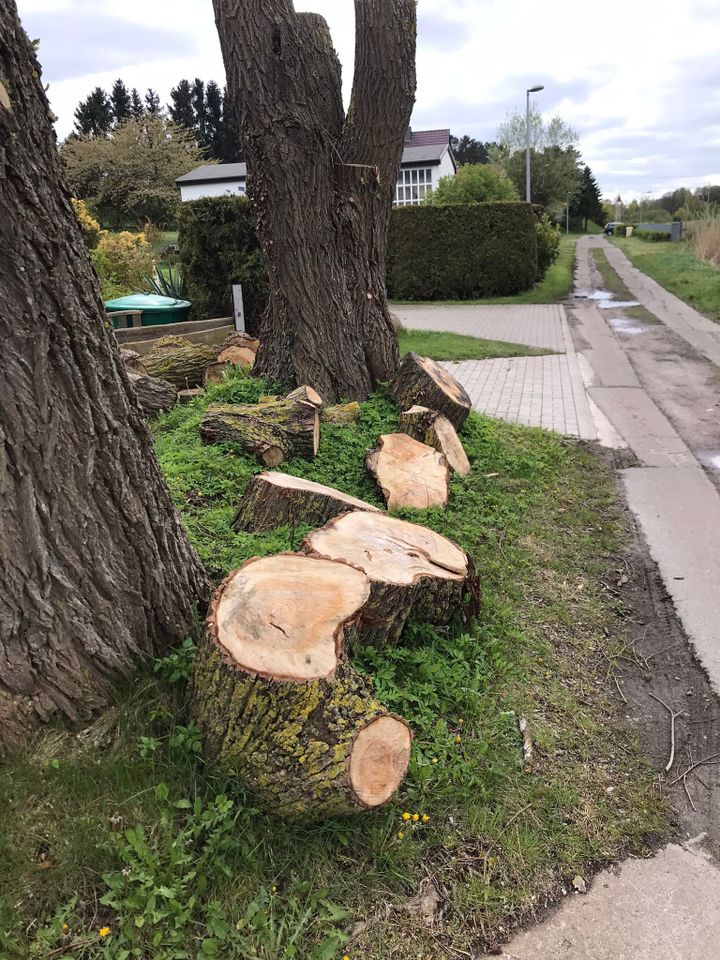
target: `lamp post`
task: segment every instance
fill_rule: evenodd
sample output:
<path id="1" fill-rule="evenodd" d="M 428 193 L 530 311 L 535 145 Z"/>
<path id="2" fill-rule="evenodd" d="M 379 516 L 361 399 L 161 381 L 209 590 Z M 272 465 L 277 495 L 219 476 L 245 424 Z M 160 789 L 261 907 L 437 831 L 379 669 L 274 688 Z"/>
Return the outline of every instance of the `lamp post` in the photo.
<path id="1" fill-rule="evenodd" d="M 530 125 L 530 94 L 544 90 L 544 85 L 536 85 L 526 90 L 526 198 L 527 202 L 531 203 L 531 158 L 530 154 L 531 148 Z"/>

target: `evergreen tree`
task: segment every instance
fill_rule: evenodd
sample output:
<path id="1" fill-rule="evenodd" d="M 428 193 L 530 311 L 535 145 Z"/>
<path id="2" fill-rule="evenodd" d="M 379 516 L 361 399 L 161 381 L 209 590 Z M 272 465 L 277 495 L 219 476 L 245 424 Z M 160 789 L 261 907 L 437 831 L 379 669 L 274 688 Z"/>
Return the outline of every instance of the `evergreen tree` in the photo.
<path id="1" fill-rule="evenodd" d="M 112 105 L 105 91 L 100 87 L 96 87 L 85 101 L 81 101 L 75 111 L 75 128 L 79 134 L 92 137 L 107 135 L 113 124 L 113 112 Z"/>
<path id="2" fill-rule="evenodd" d="M 131 98 L 123 81 L 119 78 L 114 82 L 110 96 L 115 125 L 119 125 L 132 116 L 132 108 Z"/>
<path id="3" fill-rule="evenodd" d="M 451 147 L 458 166 L 470 164 L 486 164 L 490 163 L 489 148 L 496 144 L 487 144 L 472 138 L 465 134 L 462 138 L 451 136 L 450 141 Z"/>
<path id="4" fill-rule="evenodd" d="M 227 86 L 223 89 L 223 135 L 220 160 L 224 163 L 238 162 L 242 157 L 242 134 Z"/>
<path id="5" fill-rule="evenodd" d="M 223 100 L 221 90 L 215 81 L 211 81 L 206 85 L 205 96 L 205 132 L 206 142 L 203 144 L 207 157 L 221 161 L 223 153 L 224 133 Z"/>
<path id="6" fill-rule="evenodd" d="M 187 79 L 182 79 L 176 87 L 172 89 L 170 94 L 172 103 L 167 106 L 172 122 L 193 132 L 195 131 L 196 118 L 193 102 L 193 94 L 191 86 Z"/>
<path id="7" fill-rule="evenodd" d="M 143 102 L 137 89 L 133 88 L 130 95 L 131 103 L 131 111 L 133 119 L 137 119 L 145 113 Z"/>
<path id="8" fill-rule="evenodd" d="M 152 88 L 148 88 L 145 97 L 145 104 L 147 113 L 157 117 L 161 112 L 160 105 L 160 97 Z"/>
<path id="9" fill-rule="evenodd" d="M 605 222 L 600 188 L 589 166 L 585 165 L 583 169 L 581 187 L 575 202 L 571 207 L 571 215 L 582 218 L 583 228 L 586 231 L 589 220 L 601 226 Z"/>
<path id="10" fill-rule="evenodd" d="M 191 88 L 192 104 L 195 116 L 195 133 L 197 142 L 202 148 L 206 148 L 207 144 L 205 116 L 206 112 L 205 103 L 205 84 L 201 79 L 195 78 Z"/>

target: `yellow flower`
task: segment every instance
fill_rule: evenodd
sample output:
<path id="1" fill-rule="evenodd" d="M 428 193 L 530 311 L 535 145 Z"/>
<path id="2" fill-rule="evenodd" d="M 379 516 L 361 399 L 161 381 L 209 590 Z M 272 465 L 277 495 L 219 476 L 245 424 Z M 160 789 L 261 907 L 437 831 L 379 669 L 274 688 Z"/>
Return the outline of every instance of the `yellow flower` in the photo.
<path id="1" fill-rule="evenodd" d="M 436 764 L 438 763 L 438 759 L 436 758 L 432 758 L 431 762 L 432 764 Z"/>
<path id="2" fill-rule="evenodd" d="M 298 762 L 302 764 L 306 762 L 306 756 L 301 756 L 298 761 Z"/>
<path id="3" fill-rule="evenodd" d="M 402 815 L 402 820 L 405 821 L 409 821 L 411 818 L 411 814 L 408 812 L 404 812 Z"/>
<path id="4" fill-rule="evenodd" d="M 348 956 L 347 954 L 342 957 L 342 960 L 350 960 L 349 954 Z"/>
<path id="5" fill-rule="evenodd" d="M 429 816 L 425 814 L 422 817 L 422 823 L 427 824 L 430 820 L 430 816 Z"/>
<path id="6" fill-rule="evenodd" d="M 413 814 L 412 819 L 414 822 L 418 822 L 420 819 L 420 817 L 418 813 L 414 813 L 416 814 Z"/>
<path id="7" fill-rule="evenodd" d="M 461 743 L 462 741 L 462 739 L 460 735 L 456 735 L 455 740 L 456 743 Z"/>
<path id="8" fill-rule="evenodd" d="M 271 889 L 272 889 L 272 893 L 276 893 L 277 891 L 277 886 L 273 885 Z"/>
<path id="9" fill-rule="evenodd" d="M 109 927 L 105 926 L 105 927 L 100 928 L 98 932 L 100 937 L 103 938 L 107 937 L 110 933 L 111 931 Z"/>
<path id="10" fill-rule="evenodd" d="M 464 724 L 464 719 L 462 718 L 461 717 L 458 721 L 459 724 L 462 725 Z"/>
<path id="11" fill-rule="evenodd" d="M 65 932 L 66 931 L 69 929 L 69 926 L 67 922 L 63 923 L 62 928 Z"/>
<path id="12" fill-rule="evenodd" d="M 403 839 L 405 835 L 404 831 L 401 830 L 400 832 L 399 830 L 397 835 L 399 839 Z"/>

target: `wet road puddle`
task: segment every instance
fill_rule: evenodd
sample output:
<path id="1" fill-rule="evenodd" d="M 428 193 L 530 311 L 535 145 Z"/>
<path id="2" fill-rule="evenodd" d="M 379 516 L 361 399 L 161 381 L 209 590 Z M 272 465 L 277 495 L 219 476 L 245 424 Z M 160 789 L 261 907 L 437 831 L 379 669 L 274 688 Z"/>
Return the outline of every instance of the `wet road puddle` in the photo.
<path id="1" fill-rule="evenodd" d="M 716 450 L 710 451 L 705 450 L 701 451 L 697 451 L 696 455 L 699 461 L 705 466 L 709 468 L 720 472 L 720 451 Z"/>
<path id="2" fill-rule="evenodd" d="M 648 326 L 627 318 L 609 318 L 608 322 L 612 329 L 618 333 L 633 336 L 647 332 Z"/>
<path id="3" fill-rule="evenodd" d="M 600 309 L 624 309 L 641 305 L 636 301 L 619 301 L 615 299 L 612 293 L 598 289 L 590 291 L 582 291 L 574 293 L 573 297 L 577 299 L 582 299 L 594 301 Z"/>

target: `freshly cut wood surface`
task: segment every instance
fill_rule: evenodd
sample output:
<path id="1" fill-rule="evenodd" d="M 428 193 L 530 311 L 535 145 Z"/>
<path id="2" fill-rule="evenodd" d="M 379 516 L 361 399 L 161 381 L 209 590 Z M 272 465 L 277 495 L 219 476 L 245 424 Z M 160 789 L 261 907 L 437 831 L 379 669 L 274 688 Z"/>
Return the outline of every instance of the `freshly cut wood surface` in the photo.
<path id="1" fill-rule="evenodd" d="M 299 387 L 286 397 L 269 397 L 254 405 L 232 404 L 213 404 L 207 407 L 201 422 L 200 434 L 204 443 L 214 443 L 231 441 L 240 443 L 265 466 L 277 466 L 286 460 L 296 456 L 312 460 L 317 453 L 320 437 L 319 413 L 322 401 L 314 391 L 307 387 Z"/>
<path id="2" fill-rule="evenodd" d="M 180 390 L 178 393 L 178 402 L 183 405 L 186 405 L 204 394 L 205 391 L 201 388 L 192 388 L 190 389 Z"/>
<path id="3" fill-rule="evenodd" d="M 178 391 L 172 383 L 149 376 L 128 371 L 128 376 L 136 396 L 145 416 L 149 419 L 153 418 L 175 406 L 178 398 Z"/>
<path id="4" fill-rule="evenodd" d="M 221 350 L 217 357 L 217 362 L 220 363 L 226 362 L 238 366 L 249 369 L 253 367 L 255 360 L 255 351 L 241 346 L 232 345 Z"/>
<path id="5" fill-rule="evenodd" d="M 358 628 L 362 641 L 381 644 L 397 641 L 406 622 L 410 619 L 438 624 L 447 623 L 462 607 L 465 594 L 475 592 L 474 577 L 468 557 L 456 544 L 428 528 L 377 512 L 358 511 L 335 517 L 323 527 L 308 534 L 300 548 L 309 555 L 344 562 L 362 570 L 370 579 L 371 595 L 360 616 Z"/>
<path id="6" fill-rule="evenodd" d="M 256 355 L 260 345 L 260 340 L 255 338 L 244 332 L 237 331 L 228 335 L 220 346 L 220 352 L 232 347 L 238 347 L 249 350 Z"/>
<path id="7" fill-rule="evenodd" d="M 471 401 L 466 391 L 450 373 L 433 359 L 420 356 L 412 352 L 405 355 L 395 376 L 388 386 L 388 395 L 403 411 L 417 404 L 442 413 L 458 431 L 471 411 Z"/>
<path id="8" fill-rule="evenodd" d="M 358 812 L 381 805 L 391 797 L 406 774 L 412 733 L 402 719 L 391 715 L 374 699 L 369 685 L 349 664 L 345 646 L 355 636 L 356 622 L 370 595 L 370 584 L 364 572 L 343 563 L 294 554 L 281 555 L 251 560 L 228 576 L 216 594 L 194 665 L 190 691 L 193 713 L 203 731 L 205 749 L 223 767 L 239 778 L 263 806 L 282 815 L 313 817 Z"/>
<path id="9" fill-rule="evenodd" d="M 430 446 L 445 456 L 451 469 L 461 475 L 470 474 L 471 467 L 465 451 L 454 427 L 444 415 L 422 406 L 415 405 L 400 415 L 399 429 L 415 439 Z"/>
<path id="10" fill-rule="evenodd" d="M 333 517 L 352 510 L 378 511 L 377 507 L 330 487 L 297 477 L 277 472 L 265 472 L 252 477 L 233 522 L 233 529 L 254 532 L 270 530 L 288 524 L 300 524 L 321 525 Z"/>
<path id="11" fill-rule="evenodd" d="M 445 457 L 427 445 L 415 440 L 403 432 L 380 436 L 377 446 L 366 456 L 366 466 L 377 482 L 389 510 L 406 508 L 425 509 L 436 506 L 445 506 L 449 497 L 450 479 L 448 463 Z"/>

